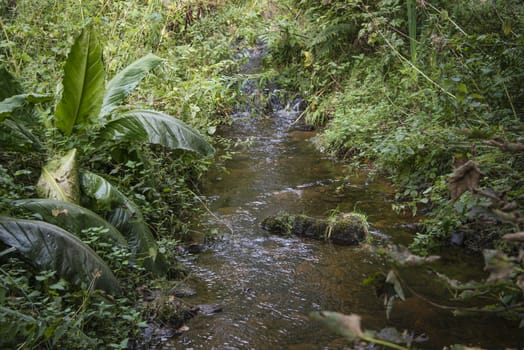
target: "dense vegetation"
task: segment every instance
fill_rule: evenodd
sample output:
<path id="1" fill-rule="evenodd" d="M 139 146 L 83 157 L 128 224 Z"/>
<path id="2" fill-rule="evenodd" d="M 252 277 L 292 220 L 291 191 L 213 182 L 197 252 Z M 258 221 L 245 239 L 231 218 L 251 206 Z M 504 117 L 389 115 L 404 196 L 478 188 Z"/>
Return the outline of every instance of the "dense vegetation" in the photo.
<path id="1" fill-rule="evenodd" d="M 303 117 L 310 123 L 324 126 L 322 147 L 344 159 L 355 169 L 367 168 L 371 176 L 378 173 L 388 175 L 397 189 L 394 208 L 428 214 L 410 249 L 420 254 L 427 254 L 453 244 L 484 252 L 486 270 L 492 272 L 485 283 L 457 285 L 456 281 L 445 280 L 459 295 L 458 299 L 482 295 L 486 298 L 478 308 L 501 310 L 524 326 L 523 294 L 524 290 L 522 217 L 524 205 L 524 102 L 524 69 L 522 62 L 524 51 L 524 7 L 520 1 L 465 1 L 333 0 L 319 1 L 298 0 L 289 2 L 288 13 L 277 22 L 277 34 L 269 38 L 271 51 L 268 61 L 286 73 L 281 80 L 290 90 L 299 91 L 309 102 Z"/>
<path id="2" fill-rule="evenodd" d="M 195 1 L 172 2 L 50 1 L 1 1 L 0 134 L 0 213 L 1 268 L 0 281 L 1 348 L 126 348 L 139 339 L 150 311 L 137 304 L 139 291 L 155 289 L 152 279 L 171 278 L 181 274 L 173 257 L 180 240 L 190 232 L 190 218 L 198 209 L 197 184 L 210 163 L 213 148 L 209 143 L 216 127 L 233 107 L 238 78 L 230 78 L 242 62 L 242 56 L 233 61 L 234 50 L 250 43 L 250 37 L 237 30 L 243 20 L 247 24 L 252 18 L 234 15 L 234 4 L 224 8 L 221 16 L 209 19 L 205 16 L 222 7 L 224 3 Z M 176 328 L 184 314 L 174 306 L 164 321 Z"/>
<path id="3" fill-rule="evenodd" d="M 301 118 L 323 127 L 321 147 L 347 161 L 352 168 L 389 176 L 396 187 L 395 209 L 429 214 L 410 249 L 422 254 L 445 248 L 451 241 L 485 253 L 488 282 L 453 286 L 459 298 L 483 295 L 484 308 L 504 311 L 504 315 L 522 323 L 524 286 L 522 216 L 524 205 L 524 65 L 524 6 L 517 0 L 487 1 L 314 0 L 254 1 L 187 0 L 111 1 L 0 0 L 0 237 L 0 343 L 2 348 L 126 348 L 139 338 L 148 314 L 136 306 L 138 291 L 153 278 L 173 277 L 181 272 L 169 266 L 179 240 L 192 229 L 188 220 L 198 208 L 197 184 L 211 162 L 212 143 L 228 143 L 213 134 L 240 98 L 244 76 L 237 74 L 244 57 L 244 48 L 263 43 L 267 46 L 266 71 L 256 76 L 261 82 L 271 80 L 306 99 L 307 107 Z M 66 267 L 74 257 L 60 254 L 62 246 L 73 246 L 89 267 L 70 273 Z M 54 237 L 54 248 L 41 253 L 45 235 Z M 14 240 L 22 231 L 30 245 Z"/>

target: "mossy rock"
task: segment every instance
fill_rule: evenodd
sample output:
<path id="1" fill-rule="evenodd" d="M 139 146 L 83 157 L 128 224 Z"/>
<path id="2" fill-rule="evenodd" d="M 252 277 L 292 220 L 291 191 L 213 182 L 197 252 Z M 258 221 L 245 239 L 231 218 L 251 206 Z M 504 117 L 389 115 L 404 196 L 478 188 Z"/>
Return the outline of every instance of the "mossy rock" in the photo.
<path id="1" fill-rule="evenodd" d="M 271 233 L 279 235 L 293 235 L 315 239 L 331 241 L 336 244 L 345 245 L 357 245 L 361 242 L 365 241 L 368 235 L 368 223 L 363 215 L 356 213 L 343 213 L 329 219 L 320 219 L 311 217 L 304 215 L 296 215 L 282 214 L 275 216 L 271 216 L 264 219 L 261 225 L 263 229 Z"/>

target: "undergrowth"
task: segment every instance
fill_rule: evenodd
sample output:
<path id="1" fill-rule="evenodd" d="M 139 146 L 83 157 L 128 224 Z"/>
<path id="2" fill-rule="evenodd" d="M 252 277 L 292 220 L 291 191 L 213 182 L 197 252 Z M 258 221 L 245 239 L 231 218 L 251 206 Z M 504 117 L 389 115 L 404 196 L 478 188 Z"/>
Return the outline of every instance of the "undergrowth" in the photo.
<path id="1" fill-rule="evenodd" d="M 269 36 L 269 56 L 266 63 L 283 71 L 280 83 L 301 93 L 309 103 L 302 118 L 323 128 L 321 148 L 346 160 L 351 169 L 367 168 L 369 175 L 381 174 L 390 178 L 396 189 L 393 209 L 426 215 L 422 227 L 413 238 L 412 251 L 425 255 L 458 244 L 476 251 L 485 250 L 486 270 L 493 271 L 490 249 L 498 254 L 499 263 L 505 262 L 505 275 L 492 275 L 483 290 L 472 288 L 472 296 L 489 290 L 496 291 L 500 282 L 506 290 L 490 300 L 497 307 L 505 305 L 514 310 L 520 320 L 524 319 L 521 305 L 523 288 L 522 231 L 524 207 L 524 128 L 524 71 L 521 58 L 524 54 L 524 7 L 520 1 L 416 1 L 416 29 L 413 14 L 408 12 L 409 1 L 389 0 L 322 1 L 292 0 L 285 3 L 289 11 L 279 19 Z"/>
<path id="2" fill-rule="evenodd" d="M 245 61 L 245 49 L 254 45 L 257 39 L 255 25 L 268 9 L 260 2 L 186 0 L 182 1 L 53 1 L 0 1 L 0 68 L 10 72 L 21 85 L 20 90 L 43 94 L 53 94 L 61 77 L 68 52 L 79 33 L 88 24 L 97 31 L 103 48 L 103 58 L 108 82 L 117 72 L 150 52 L 163 59 L 163 65 L 145 78 L 129 97 L 130 105 L 160 110 L 189 124 L 211 141 L 218 125 L 227 122 L 226 117 L 234 107 L 246 76 L 238 75 L 239 68 Z M 121 349 L 140 346 L 142 332 L 148 321 L 137 305 L 144 284 L 151 284 L 152 276 L 132 261 L 129 251 L 108 244 L 99 239 L 100 228 L 90 228 L 82 237 L 108 264 L 123 284 L 124 294 L 116 299 L 90 287 L 82 289 L 58 278 L 54 271 L 34 271 L 12 249 L 2 246 L 0 281 L 1 348 L 80 348 Z M 42 140 L 42 149 L 26 152 L 12 152 L 0 147 L 0 214 L 12 212 L 11 200 L 36 197 L 36 183 L 42 166 L 55 151 L 65 148 L 78 148 L 80 160 L 87 170 L 102 174 L 139 207 L 158 242 L 160 251 L 172 266 L 178 266 L 175 260 L 176 248 L 191 230 L 193 220 L 202 205 L 197 197 L 200 180 L 213 160 L 196 158 L 192 153 L 170 150 L 157 146 L 107 141 L 103 144 L 91 144 L 96 135 L 81 135 L 76 138 L 60 137 L 52 124 L 52 103 L 35 105 L 32 123 L 28 123 L 32 133 Z"/>
<path id="3" fill-rule="evenodd" d="M 308 101 L 305 117 L 309 123 L 326 126 L 323 135 L 323 148 L 345 158 L 354 169 L 373 164 L 374 170 L 388 175 L 397 187 L 396 209 L 417 211 L 428 206 L 431 212 L 427 230 L 436 232 L 432 225 L 445 207 L 457 206 L 469 199 L 465 197 L 452 204 L 442 183 L 464 160 L 475 160 L 483 172 L 481 187 L 507 196 L 504 200 L 517 202 L 522 208 L 522 150 L 508 149 L 508 144 L 519 144 L 524 138 L 522 127 L 523 111 L 523 70 L 518 58 L 522 56 L 523 7 L 516 1 L 490 2 L 420 2 L 417 8 L 417 44 L 416 61 L 410 61 L 405 2 L 395 0 L 369 1 L 289 1 L 290 14 L 279 21 L 271 36 L 268 63 L 283 68 L 282 83 L 300 91 Z M 454 210 L 456 219 L 455 228 L 466 222 L 479 219 L 464 215 L 472 212 Z M 430 236 L 420 235 L 415 245 L 421 251 L 432 245 Z M 441 229 L 438 239 L 448 237 L 453 230 Z M 519 228 L 513 223 L 501 230 L 501 234 Z M 474 19 L 487 18 L 482 24 Z"/>

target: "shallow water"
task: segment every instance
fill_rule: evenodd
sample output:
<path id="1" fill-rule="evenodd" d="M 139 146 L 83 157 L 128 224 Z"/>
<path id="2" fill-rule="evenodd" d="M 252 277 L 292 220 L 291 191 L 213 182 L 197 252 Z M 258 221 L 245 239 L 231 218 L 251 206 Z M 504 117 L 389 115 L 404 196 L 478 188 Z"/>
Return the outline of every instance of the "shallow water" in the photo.
<path id="1" fill-rule="evenodd" d="M 183 261 L 193 272 L 189 281 L 198 291 L 198 295 L 184 300 L 192 304 L 221 304 L 223 312 L 210 316 L 199 315 L 188 323 L 189 331 L 167 343 L 164 349 L 349 349 L 351 343 L 307 319 L 310 311 L 328 310 L 362 315 L 363 328 L 378 330 L 387 326 L 427 335 L 429 340 L 415 346 L 427 349 L 440 349 L 445 345 L 458 343 L 495 348 L 524 344 L 524 337 L 514 325 L 499 319 L 454 317 L 449 311 L 441 310 L 408 293 L 406 301 L 395 305 L 390 320 L 386 319 L 383 300 L 376 296 L 373 287 L 363 285 L 362 280 L 379 271 L 386 273 L 390 268 L 366 248 L 336 246 L 323 242 L 272 236 L 260 229 L 260 222 L 266 217 L 283 211 L 324 217 L 334 210 L 342 212 L 355 210 L 367 215 L 376 244 L 391 242 L 407 244 L 413 234 L 399 227 L 414 220 L 410 217 L 396 215 L 391 209 L 392 192 L 386 181 L 380 179 L 368 183 L 365 176 L 349 177 L 342 164 L 320 153 L 313 144 L 314 133 L 294 130 L 292 124 L 298 115 L 297 111 L 281 109 L 273 113 L 238 113 L 232 117 L 232 125 L 221 129 L 221 135 L 238 141 L 237 152 L 225 165 L 225 170 L 211 171 L 203 187 L 212 214 L 199 219 L 206 223 L 202 229 L 216 231 L 218 238 L 209 244 L 209 250 L 203 254 L 186 256 Z M 437 270 L 465 280 L 484 277 L 484 273 L 469 266 L 481 266 L 480 260 L 458 251 L 447 256 L 432 266 Z M 411 287 L 431 300 L 449 304 L 446 291 L 424 267 L 402 272 L 402 277 Z"/>

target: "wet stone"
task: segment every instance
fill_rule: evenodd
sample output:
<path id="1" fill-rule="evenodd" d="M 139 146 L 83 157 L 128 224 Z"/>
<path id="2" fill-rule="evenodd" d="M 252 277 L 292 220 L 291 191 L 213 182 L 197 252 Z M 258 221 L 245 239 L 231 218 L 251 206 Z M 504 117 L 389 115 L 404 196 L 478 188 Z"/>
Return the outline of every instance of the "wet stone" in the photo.
<path id="1" fill-rule="evenodd" d="M 336 244 L 345 245 L 357 245 L 367 239 L 369 233 L 367 221 L 361 214 L 353 213 L 342 213 L 329 219 L 320 219 L 311 217 L 304 215 L 296 215 L 282 214 L 275 216 L 271 216 L 264 219 L 261 225 L 263 229 L 271 233 L 279 235 L 294 235 L 314 239 L 331 241 Z"/>
<path id="2" fill-rule="evenodd" d="M 206 248 L 204 244 L 190 244 L 187 248 L 187 252 L 191 254 L 198 254 L 204 252 Z"/>
<path id="3" fill-rule="evenodd" d="M 177 297 L 181 298 L 186 297 L 190 297 L 196 295 L 197 293 L 194 289 L 186 285 L 177 285 L 171 290 L 171 294 L 172 294 Z"/>
<path id="4" fill-rule="evenodd" d="M 215 304 L 202 304 L 197 306 L 199 312 L 203 314 L 203 315 L 210 316 L 223 311 L 223 307 L 221 305 Z"/>

